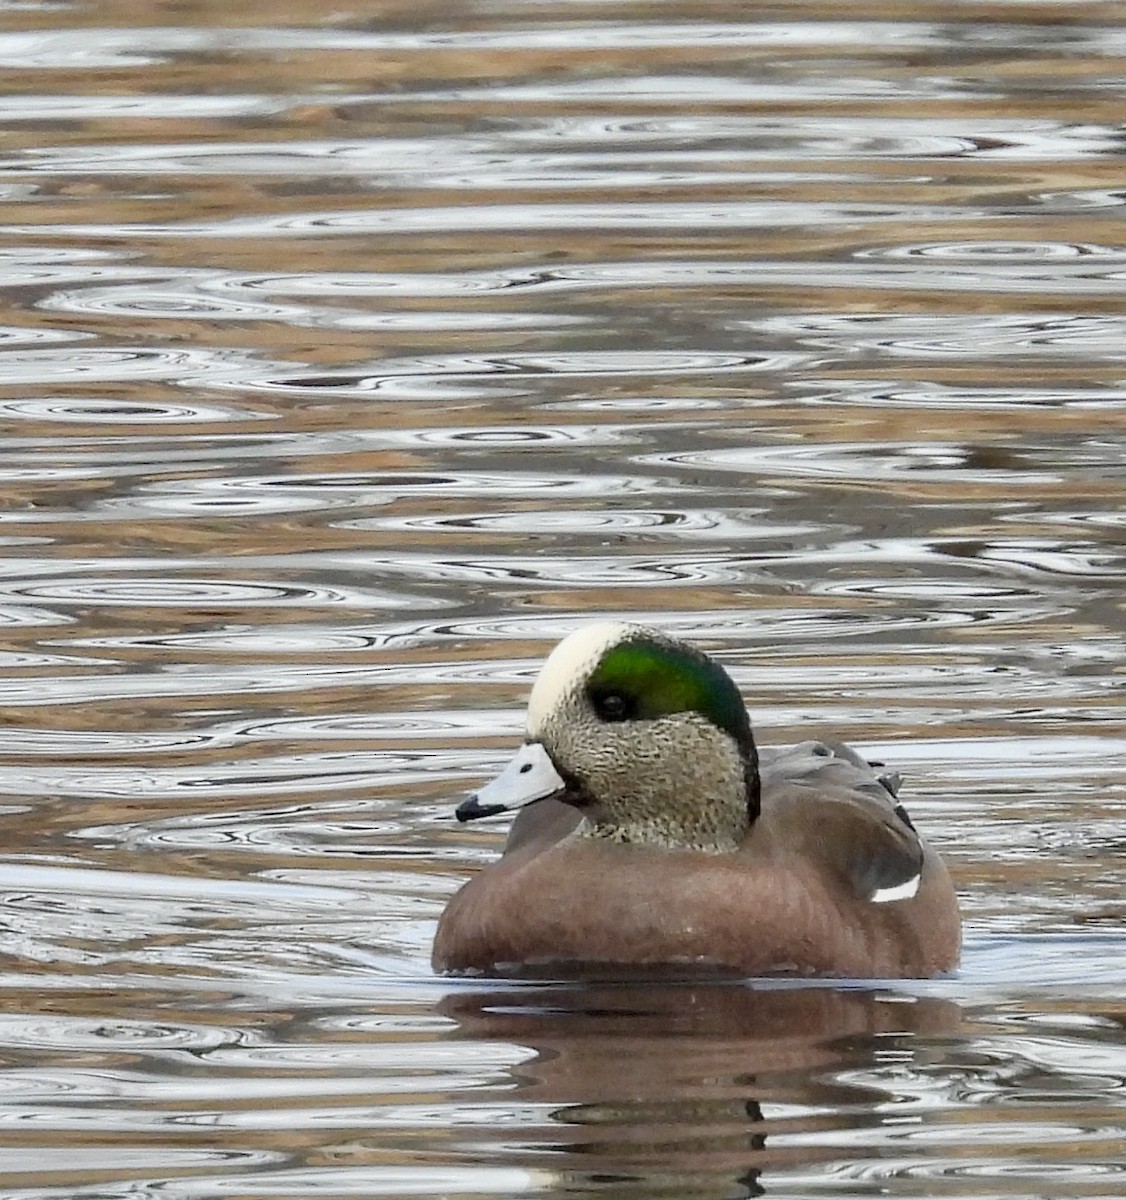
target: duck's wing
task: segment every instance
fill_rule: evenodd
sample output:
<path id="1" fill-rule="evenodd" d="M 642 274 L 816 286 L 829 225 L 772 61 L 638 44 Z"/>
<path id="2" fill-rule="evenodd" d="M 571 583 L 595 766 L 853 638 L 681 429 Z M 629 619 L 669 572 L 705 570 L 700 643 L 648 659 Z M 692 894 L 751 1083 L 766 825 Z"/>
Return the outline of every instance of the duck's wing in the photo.
<path id="1" fill-rule="evenodd" d="M 846 745 L 809 740 L 792 747 L 760 750 L 760 774 L 762 782 L 762 820 L 780 844 L 816 862 L 846 884 L 855 896 L 877 903 L 909 898 L 918 890 L 926 851 L 904 807 L 898 801 L 899 775 L 885 771 L 882 764 L 869 762 Z"/>

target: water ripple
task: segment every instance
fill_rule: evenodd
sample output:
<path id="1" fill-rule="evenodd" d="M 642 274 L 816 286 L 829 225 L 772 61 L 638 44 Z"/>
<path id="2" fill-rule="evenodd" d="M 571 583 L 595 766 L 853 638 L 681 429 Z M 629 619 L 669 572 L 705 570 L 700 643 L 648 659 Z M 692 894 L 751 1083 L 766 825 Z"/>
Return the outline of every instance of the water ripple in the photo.
<path id="1" fill-rule="evenodd" d="M 620 147 L 644 146 L 653 150 L 682 150 L 686 145 L 712 148 L 722 145 L 735 161 L 783 161 L 793 165 L 829 160 L 862 161 L 872 159 L 965 158 L 1061 161 L 1120 151 L 1122 133 L 1116 125 L 1089 121 L 1079 125 L 1038 117 L 990 117 L 974 113 L 961 113 L 955 117 L 924 116 L 899 117 L 889 111 L 875 117 L 823 112 L 752 115 L 722 111 L 668 113 L 661 110 L 624 116 L 615 114 L 543 116 L 522 115 L 521 120 L 493 133 L 497 145 L 536 143 L 545 150 L 574 145 L 616 153 Z"/>
<path id="2" fill-rule="evenodd" d="M 645 229 L 710 230 L 848 227 L 905 221 L 945 223 L 986 219 L 987 211 L 971 206 L 906 205 L 875 202 L 851 204 L 764 200 L 760 201 L 672 202 L 639 202 L 625 206 L 607 203 L 499 204 L 456 207 L 390 208 L 295 213 L 172 223 L 140 222 L 120 225 L 86 224 L 55 224 L 45 227 L 0 224 L 0 233 L 6 235 L 118 240 L 124 238 L 296 238 L 472 232 L 518 232 Z"/>
<path id="3" fill-rule="evenodd" d="M 185 1050 L 195 1053 L 225 1045 L 238 1045 L 254 1038 L 246 1031 L 213 1027 L 164 1024 L 149 1021 L 99 1020 L 74 1016 L 31 1017 L 20 1014 L 0 1014 L 0 1042 L 19 1051 L 36 1050 L 107 1053 L 117 1050 L 133 1053 L 160 1052 Z"/>
<path id="4" fill-rule="evenodd" d="M 0 679 L 0 702 L 15 707 L 65 705 L 99 700 L 213 696 L 225 698 L 312 690 L 410 686 L 443 689 L 457 685 L 477 687 L 496 684 L 528 690 L 542 664 L 542 657 L 525 660 L 354 664 L 262 662 L 248 665 L 179 663 L 173 668 L 146 674 L 93 674 Z M 795 695 L 839 685 L 864 689 L 871 697 L 902 699 L 908 686 L 919 696 L 963 698 L 976 686 L 995 696 L 1002 682 L 1011 701 L 1034 694 L 1089 695 L 1089 686 L 1081 676 L 1061 679 L 1011 665 L 991 666 L 981 661 L 955 663 L 911 661 L 902 666 L 856 667 L 849 662 L 810 668 L 785 662 L 775 678 L 761 668 L 752 672 L 736 667 L 730 671 L 737 682 L 754 691 Z M 873 592 L 943 599 L 946 592 L 940 583 L 861 582 L 830 583 L 812 590 L 828 595 Z M 968 584 L 951 590 L 954 599 L 964 606 L 980 598 L 1004 612 L 1006 602 L 1028 603 L 1028 591 Z M 978 614 L 973 612 L 965 623 L 978 624 Z"/>
<path id="5" fill-rule="evenodd" d="M 692 45 L 779 47 L 820 46 L 920 46 L 943 43 L 937 25 L 867 22 L 779 23 L 716 23 L 647 25 L 630 23 L 532 25 L 502 30 L 485 28 L 461 30 L 408 31 L 269 26 L 240 28 L 234 36 L 227 30 L 170 26 L 114 29 L 64 28 L 49 31 L 7 32 L 0 36 L 0 65 L 16 70 L 102 69 L 152 67 L 174 56 L 217 54 L 245 57 L 283 52 L 300 54 L 331 51 L 394 53 L 426 50 L 495 51 L 678 47 Z"/>
<path id="6" fill-rule="evenodd" d="M 156 482 L 138 487 L 132 494 L 92 501 L 86 520 L 99 521 L 109 519 L 134 520 L 145 515 L 206 518 L 227 514 L 310 512 L 390 505 L 409 497 L 422 504 L 438 499 L 463 499 L 486 495 L 497 500 L 541 495 L 570 499 L 609 495 L 628 496 L 688 490 L 683 486 L 654 480 L 642 475 L 589 475 L 517 471 L 493 472 L 462 470 L 455 473 L 404 471 L 387 473 L 304 476 L 298 473 L 276 476 L 221 476 Z M 380 517 L 360 517 L 338 523 L 341 528 L 379 528 Z M 0 520 L 27 522 L 41 519 L 42 513 L 0 515 Z M 69 519 L 83 519 L 79 513 Z"/>
<path id="7" fill-rule="evenodd" d="M 257 657 L 301 654 L 350 653 L 375 649 L 397 651 L 471 639 L 491 642 L 536 640 L 548 647 L 590 620 L 587 614 L 564 613 L 370 623 L 358 625 L 318 624 L 222 627 L 201 632 L 68 637 L 65 644 L 72 647 L 174 650 L 179 657 L 193 654 L 238 653 Z M 993 609 L 979 602 L 972 608 L 959 609 L 948 602 L 958 597 L 936 594 L 930 598 L 941 603 L 908 611 L 867 608 L 853 611 L 804 603 L 799 607 L 767 608 L 759 601 L 753 609 L 708 610 L 704 609 L 615 609 L 615 617 L 667 630 L 674 635 L 702 640 L 776 644 L 780 641 L 820 643 L 847 638 L 865 638 L 933 626 L 1023 623 L 1043 618 L 1050 609 L 1029 600 L 1027 592 L 979 585 L 978 591 L 992 593 Z M 964 595 L 973 595 L 974 587 L 965 583 Z M 1025 598 L 1024 606 L 1011 600 Z M 413 714 L 412 723 L 423 719 Z"/>
<path id="8" fill-rule="evenodd" d="M 1088 262 L 1126 264 L 1126 250 L 1094 243 L 1072 243 L 999 240 L 987 242 L 970 242 L 903 244 L 858 252 L 857 258 L 912 259 L 935 259 L 944 263 L 1001 264 L 1050 262 L 1054 265 L 1081 261 L 1085 266 Z"/>
<path id="9" fill-rule="evenodd" d="M 850 21 L 704 22 L 563 21 L 492 28 L 385 29 L 268 25 L 240 28 L 235 35 L 223 28 L 161 26 L 133 28 L 62 28 L 44 31 L 7 31 L 0 38 L 0 63 L 15 69 L 149 67 L 170 56 L 218 54 L 240 56 L 329 52 L 397 53 L 428 50 L 483 51 L 545 50 L 574 53 L 600 49 L 679 49 L 685 47 L 710 47 L 851 49 L 865 51 L 949 49 L 951 42 L 980 49 L 995 46 L 998 27 L 988 24 L 861 20 Z M 1118 55 L 1123 49 L 1122 31 L 1115 25 L 1095 24 L 1060 26 L 1054 30 L 1069 54 Z M 1038 24 L 1005 24 L 1004 47 L 1042 50 L 1044 33 Z"/>
<path id="10" fill-rule="evenodd" d="M 40 796 L 134 797 L 148 799 L 269 796 L 310 791 L 327 794 L 337 790 L 406 788 L 432 779 L 457 780 L 486 772 L 496 760 L 475 751 L 359 752 L 352 750 L 345 753 L 319 753 L 226 763 L 218 770 L 203 766 L 177 769 L 148 765 L 143 768 L 56 765 L 50 766 L 25 765 L 17 770 L 0 769 L 0 793 Z M 259 812 L 246 837 L 252 842 L 272 837 Z M 369 821 L 373 836 L 387 829 L 378 821 Z M 94 836 L 103 836 L 105 831 L 98 828 Z"/>
<path id="11" fill-rule="evenodd" d="M 207 294 L 188 287 L 159 289 L 126 284 L 110 287 L 57 291 L 38 305 L 42 310 L 94 315 L 134 318 L 215 321 L 278 321 L 290 326 L 354 330 L 496 330 L 583 325 L 584 318 L 557 314 L 518 312 L 368 312 L 260 302 L 233 299 L 230 294 Z"/>
<path id="12" fill-rule="evenodd" d="M 479 375 L 554 376 L 605 376 L 646 374 L 673 375 L 751 370 L 783 370 L 801 365 L 806 361 L 794 355 L 759 355 L 701 350 L 668 351 L 664 350 L 603 351 L 577 350 L 557 353 L 515 353 L 503 355 L 453 355 L 387 359 L 379 363 L 379 375 L 385 379 L 400 375 L 415 377 L 434 375 L 471 376 Z M 317 386 L 311 379 L 306 386 Z"/>
<path id="13" fill-rule="evenodd" d="M 78 605 L 213 608 L 338 605 L 368 607 L 372 606 L 397 607 L 405 602 L 405 597 L 322 585 L 300 585 L 218 579 L 171 579 L 164 577 L 59 579 L 46 583 L 0 583 L 0 596 L 24 597 Z M 425 605 L 427 601 L 412 597 L 412 605 Z"/>
<path id="14" fill-rule="evenodd" d="M 1004 386 L 963 386 L 917 381 L 893 382 L 859 379 L 846 381 L 816 380 L 814 393 L 803 395 L 804 402 L 814 404 L 850 404 L 893 408 L 912 407 L 941 410 L 1018 410 L 1035 408 L 1100 410 L 1126 408 L 1126 389 L 1113 386 L 1100 387 Z"/>
<path id="15" fill-rule="evenodd" d="M 982 292 L 1037 296 L 1047 294 L 1061 297 L 1119 293 L 1126 273 L 1118 263 L 1101 260 L 1069 262 L 1065 265 L 1050 261 L 1032 260 L 1022 263 L 996 259 L 956 266 L 938 262 L 882 260 L 876 252 L 867 258 L 858 253 L 852 261 L 842 262 L 831 259 L 803 259 L 796 261 L 759 260 L 743 264 L 680 263 L 656 269 L 650 264 L 621 263 L 605 265 L 587 271 L 575 270 L 553 273 L 538 286 L 559 290 L 591 290 L 598 288 L 645 287 L 646 281 L 693 288 L 715 288 L 742 281 L 746 286 L 827 290 L 846 288 L 935 293 Z"/>
<path id="16" fill-rule="evenodd" d="M 11 348 L 22 346 L 35 346 L 54 343 L 66 343 L 69 351 L 71 343 L 87 340 L 91 335 L 85 333 L 72 331 L 37 329 L 22 327 L 0 327 L 0 354 L 6 355 Z"/>
<path id="17" fill-rule="evenodd" d="M 98 398 L 44 396 L 4 400 L 0 398 L 0 420 L 14 420 L 76 424 L 159 426 L 166 424 L 227 422 L 269 420 L 271 415 L 225 405 L 179 400 L 174 403 L 157 400 L 137 401 L 114 397 Z"/>
<path id="18" fill-rule="evenodd" d="M 782 331 L 801 336 L 807 345 L 831 347 L 854 354 L 859 350 L 876 351 L 895 357 L 1001 360 L 1037 355 L 1040 359 L 1099 358 L 1116 363 L 1126 357 L 1122 347 L 1126 329 L 1126 318 L 1115 316 L 1083 316 L 1072 314 L 1025 315 L 1008 313 L 998 316 L 938 316 L 851 314 L 803 314 L 746 322 L 748 328 L 764 331 Z"/>
<path id="19" fill-rule="evenodd" d="M 202 280 L 195 286 L 205 291 L 301 296 L 432 298 L 501 293 L 511 297 L 524 292 L 563 294 L 652 287 L 725 289 L 730 287 L 797 286 L 819 289 L 871 287 L 879 289 L 951 292 L 993 291 L 1016 294 L 1089 295 L 1120 290 L 1126 269 L 1117 249 L 1092 243 L 963 242 L 870 246 L 855 251 L 846 262 L 831 258 L 727 260 L 685 259 L 604 261 L 462 272 L 420 272 L 413 274 L 327 272 L 318 277 L 232 275 Z M 952 318 L 932 315 L 915 318 L 916 323 L 949 324 Z M 842 314 L 836 319 L 861 324 L 873 316 Z M 743 324 L 747 328 L 770 328 L 757 322 Z"/>
<path id="20" fill-rule="evenodd" d="M 1028 453 L 997 454 L 997 466 L 989 465 L 989 456 L 973 448 L 949 443 L 886 443 L 870 442 L 775 446 L 639 456 L 638 461 L 647 465 L 705 467 L 716 470 L 786 477 L 820 477 L 872 484 L 910 479 L 922 482 L 993 482 L 999 485 L 1032 487 L 1062 482 L 1064 476 L 1058 468 L 1058 458 L 1046 456 L 1041 470 Z"/>
<path id="21" fill-rule="evenodd" d="M 235 385 L 241 390 L 252 388 L 265 392 L 331 394 L 341 397 L 367 395 L 374 392 L 405 399 L 414 396 L 429 398 L 489 396 L 498 383 L 510 395 L 518 394 L 536 379 L 577 377 L 731 375 L 793 370 L 813 364 L 808 356 L 789 353 L 743 354 L 701 351 L 574 351 L 555 354 L 449 355 L 384 360 L 368 371 L 322 372 L 271 378 L 240 378 Z M 211 386 L 223 386 L 219 380 Z"/>
<path id="22" fill-rule="evenodd" d="M 0 369 L 7 385 L 31 384 L 36 385 L 108 383 L 147 380 L 168 380 L 178 383 L 195 380 L 211 383 L 226 381 L 235 383 L 247 375 L 261 370 L 262 362 L 257 354 L 238 350 L 202 350 L 133 348 L 71 347 L 64 354 L 54 351 L 0 351 Z"/>
<path id="23" fill-rule="evenodd" d="M 472 532 L 484 535 L 505 534 L 591 536 L 650 533 L 653 538 L 753 541 L 809 537 L 824 528 L 811 523 L 789 525 L 764 521 L 761 510 L 608 510 L 557 508 L 511 512 L 460 513 L 452 516 L 415 516 L 366 518 L 350 525 L 381 532 L 419 532 L 445 534 L 460 538 Z"/>

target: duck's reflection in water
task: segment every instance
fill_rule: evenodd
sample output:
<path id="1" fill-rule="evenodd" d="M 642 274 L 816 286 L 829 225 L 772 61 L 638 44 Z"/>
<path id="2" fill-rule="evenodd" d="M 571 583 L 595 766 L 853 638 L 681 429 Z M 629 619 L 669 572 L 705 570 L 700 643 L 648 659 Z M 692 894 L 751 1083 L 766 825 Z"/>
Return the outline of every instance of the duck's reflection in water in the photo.
<path id="1" fill-rule="evenodd" d="M 883 1138 L 865 1134 L 899 1121 L 905 1094 L 918 1095 L 910 1080 L 939 1040 L 959 1032 L 961 1010 L 951 1001 L 892 991 L 826 985 L 757 985 L 719 979 L 678 983 L 650 980 L 611 983 L 487 984 L 447 995 L 442 1006 L 463 1038 L 517 1044 L 534 1055 L 509 1071 L 515 1086 L 514 1123 L 488 1131 L 491 1154 L 552 1170 L 559 1182 L 547 1195 L 665 1195 L 743 1197 L 769 1194 L 772 1171 L 784 1176 L 805 1166 L 876 1157 Z"/>

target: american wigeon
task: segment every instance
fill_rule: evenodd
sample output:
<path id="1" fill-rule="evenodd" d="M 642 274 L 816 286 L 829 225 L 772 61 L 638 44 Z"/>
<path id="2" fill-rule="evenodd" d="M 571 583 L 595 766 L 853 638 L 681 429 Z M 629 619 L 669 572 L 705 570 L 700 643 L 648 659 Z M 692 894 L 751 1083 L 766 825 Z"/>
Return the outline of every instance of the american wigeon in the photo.
<path id="1" fill-rule="evenodd" d="M 747 975 L 790 973 L 845 977 L 926 977 L 955 967 L 960 950 L 960 921 L 955 894 L 944 864 L 920 837 L 896 797 L 898 777 L 880 771 L 845 746 L 814 741 L 757 752 L 743 699 L 723 668 L 695 648 L 649 628 L 610 622 L 585 627 L 567 637 L 549 656 L 530 694 L 526 741 L 500 776 L 457 808 L 460 821 L 519 808 L 502 857 L 464 885 L 444 909 L 435 938 L 432 963 L 439 972 L 548 975 L 584 964 L 630 969 L 685 965 L 721 967 Z"/>

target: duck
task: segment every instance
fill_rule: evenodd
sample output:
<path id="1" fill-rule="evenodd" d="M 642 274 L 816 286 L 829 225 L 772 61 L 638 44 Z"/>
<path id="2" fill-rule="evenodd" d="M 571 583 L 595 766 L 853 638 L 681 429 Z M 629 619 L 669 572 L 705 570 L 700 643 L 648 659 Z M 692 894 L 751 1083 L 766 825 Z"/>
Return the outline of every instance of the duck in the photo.
<path id="1" fill-rule="evenodd" d="M 781 748 L 757 748 L 744 699 L 725 669 L 700 649 L 656 629 L 627 622 L 597 621 L 568 634 L 547 657 L 529 695 L 525 739 L 499 776 L 457 806 L 461 823 L 515 811 L 502 855 L 462 885 L 442 912 L 433 942 L 432 965 L 437 974 L 553 978 L 590 970 L 602 977 L 653 970 L 716 970 L 744 977 L 789 976 L 872 979 L 927 978 L 954 970 L 960 954 L 961 922 L 954 886 L 942 860 L 920 835 L 899 798 L 900 777 L 845 745 L 816 739 Z"/>

